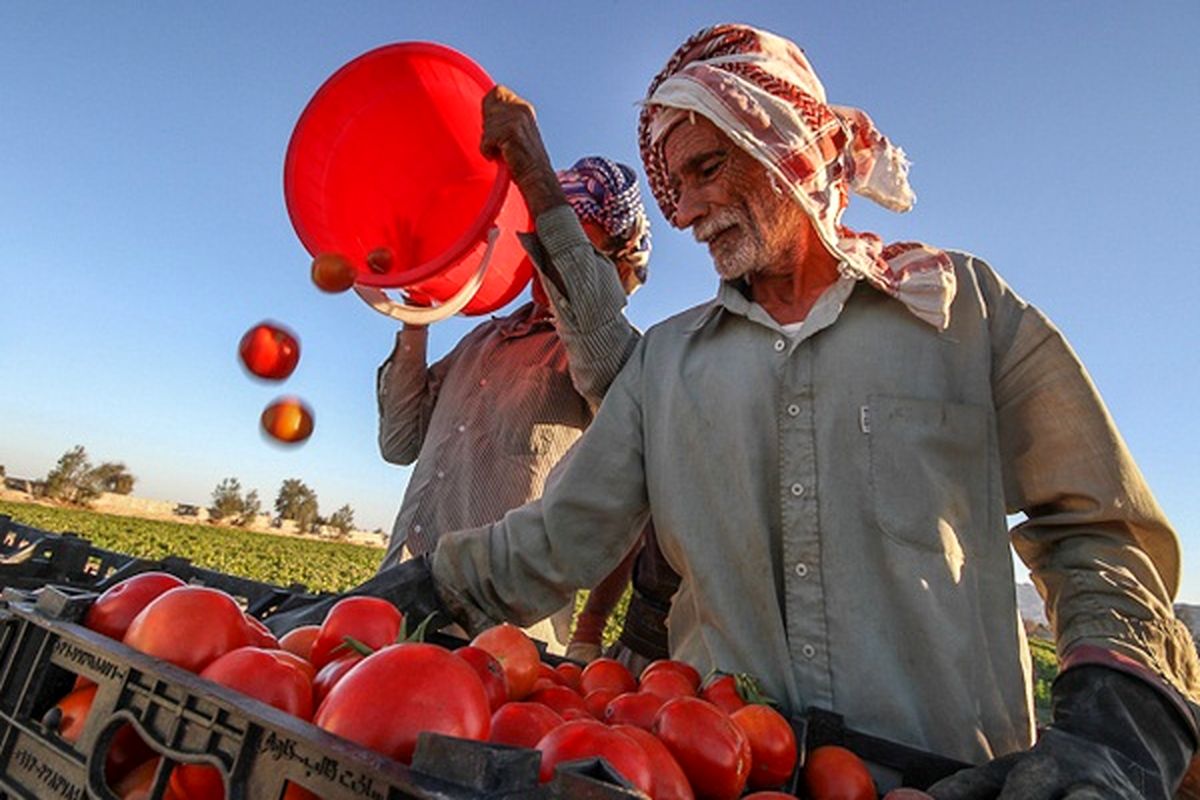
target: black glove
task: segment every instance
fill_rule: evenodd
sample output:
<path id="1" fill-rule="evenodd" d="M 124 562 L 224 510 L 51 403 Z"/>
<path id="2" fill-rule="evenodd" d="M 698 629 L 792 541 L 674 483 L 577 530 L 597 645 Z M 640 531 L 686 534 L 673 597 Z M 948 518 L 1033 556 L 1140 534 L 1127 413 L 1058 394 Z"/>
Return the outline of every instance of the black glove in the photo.
<path id="1" fill-rule="evenodd" d="M 276 636 L 300 626 L 321 623 L 331 608 L 341 599 L 351 596 L 369 596 L 384 599 L 399 608 L 410 621 L 409 629 L 433 614 L 437 615 L 430 622 L 430 630 L 440 629 L 451 621 L 436 592 L 428 560 L 424 557 L 418 557 L 383 569 L 369 580 L 339 595 L 297 595 L 284 602 L 277 611 L 263 621 Z"/>
<path id="2" fill-rule="evenodd" d="M 1059 676 L 1052 689 L 1053 721 L 1031 750 L 1008 755 L 944 779 L 926 790 L 935 800 L 1093 800 L 1171 800 L 1196 747 L 1194 724 L 1160 691 L 1140 679 L 1103 666 L 1088 665 L 1071 668 Z"/>

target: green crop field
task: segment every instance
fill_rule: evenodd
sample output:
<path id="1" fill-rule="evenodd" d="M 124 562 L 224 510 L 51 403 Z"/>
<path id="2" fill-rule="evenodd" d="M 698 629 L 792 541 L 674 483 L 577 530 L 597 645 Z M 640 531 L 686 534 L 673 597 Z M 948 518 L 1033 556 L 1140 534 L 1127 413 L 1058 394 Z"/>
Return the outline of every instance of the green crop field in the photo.
<path id="1" fill-rule="evenodd" d="M 315 590 L 338 591 L 363 582 L 375 572 L 383 556 L 382 549 L 358 545 L 321 541 L 201 524 L 187 524 L 97 513 L 93 511 L 0 501 L 0 514 L 26 525 L 54 532 L 75 532 L 98 547 L 140 557 L 153 559 L 173 555 L 189 559 L 198 566 L 273 584 L 301 583 Z"/>

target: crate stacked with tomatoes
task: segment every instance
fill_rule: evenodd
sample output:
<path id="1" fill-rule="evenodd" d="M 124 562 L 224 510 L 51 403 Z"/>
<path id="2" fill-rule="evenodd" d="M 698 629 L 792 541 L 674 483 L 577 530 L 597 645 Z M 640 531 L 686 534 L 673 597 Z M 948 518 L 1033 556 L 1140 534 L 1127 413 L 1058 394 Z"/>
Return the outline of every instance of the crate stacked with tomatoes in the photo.
<path id="1" fill-rule="evenodd" d="M 384 600 L 348 597 L 334 605 L 321 625 L 295 629 L 278 639 L 222 590 L 187 584 L 168 573 L 145 572 L 118 583 L 99 595 L 47 586 L 34 605 L 29 595 L 9 592 L 0 615 L 0 787 L 11 796 L 213 799 L 226 798 L 516 798 L 766 798 L 803 796 L 821 800 L 876 798 L 870 775 L 851 753 L 834 748 L 810 752 L 805 770 L 797 770 L 797 740 L 789 721 L 756 696 L 746 676 L 702 676 L 682 661 L 658 661 L 636 677 L 617 661 L 602 658 L 585 666 L 547 656 L 519 629 L 506 623 L 483 632 L 469 642 L 425 632 Z"/>

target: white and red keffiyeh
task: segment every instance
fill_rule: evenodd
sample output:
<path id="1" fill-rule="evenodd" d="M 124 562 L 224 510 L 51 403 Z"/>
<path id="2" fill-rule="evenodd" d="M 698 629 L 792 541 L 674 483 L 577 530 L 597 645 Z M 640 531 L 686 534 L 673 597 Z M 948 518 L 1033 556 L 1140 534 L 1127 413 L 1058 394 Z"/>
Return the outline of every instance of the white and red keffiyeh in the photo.
<path id="1" fill-rule="evenodd" d="M 787 188 L 812 220 L 825 246 L 840 260 L 842 272 L 867 282 L 902 301 L 916 316 L 940 329 L 947 327 L 956 285 L 952 263 L 945 252 L 920 243 L 906 242 L 884 245 L 876 234 L 852 231 L 840 222 L 852 191 L 895 211 L 908 211 L 916 200 L 907 181 L 908 163 L 902 151 L 881 134 L 862 110 L 827 105 L 824 88 L 799 47 L 780 36 L 741 24 L 724 24 L 701 30 L 684 43 L 650 84 L 640 117 L 639 142 L 649 184 L 666 219 L 674 219 L 676 198 L 670 186 L 663 150 L 666 133 L 691 114 L 701 114 L 765 166 L 773 184 Z"/>

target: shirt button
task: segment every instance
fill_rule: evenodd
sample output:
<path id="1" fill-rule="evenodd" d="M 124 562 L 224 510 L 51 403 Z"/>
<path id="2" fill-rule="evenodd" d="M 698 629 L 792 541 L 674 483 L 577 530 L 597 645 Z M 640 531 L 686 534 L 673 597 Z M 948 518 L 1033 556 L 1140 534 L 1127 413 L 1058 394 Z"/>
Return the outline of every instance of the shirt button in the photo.
<path id="1" fill-rule="evenodd" d="M 802 495 L 805 491 L 803 486 L 799 483 L 793 483 L 790 488 L 791 495 L 798 497 Z"/>
<path id="2" fill-rule="evenodd" d="M 807 565 L 804 563 L 797 563 L 794 568 L 796 575 L 802 578 L 806 577 L 809 571 Z"/>
<path id="3" fill-rule="evenodd" d="M 777 339 L 774 343 L 774 350 L 777 352 L 781 352 L 785 349 L 786 345 L 785 341 L 782 339 Z"/>
<path id="4" fill-rule="evenodd" d="M 813 645 L 809 644 L 805 644 L 801 649 L 804 656 L 810 659 L 814 657 L 816 653 L 816 649 Z"/>
<path id="5" fill-rule="evenodd" d="M 414 524 L 413 531 L 415 533 L 420 533 L 423 527 L 419 524 L 415 525 Z"/>
<path id="6" fill-rule="evenodd" d="M 795 404 L 790 404 L 787 408 L 787 412 L 789 416 L 795 417 L 800 413 L 800 409 L 799 405 Z"/>
<path id="7" fill-rule="evenodd" d="M 457 427 L 457 431 L 461 433 L 465 432 L 466 428 L 466 426 L 461 424 Z"/>
<path id="8" fill-rule="evenodd" d="M 486 378 L 481 378 L 478 384 L 482 387 L 487 385 L 488 381 Z"/>
<path id="9" fill-rule="evenodd" d="M 437 478 L 441 479 L 445 477 L 445 475 L 444 471 L 440 470 L 438 470 L 436 474 Z"/>

